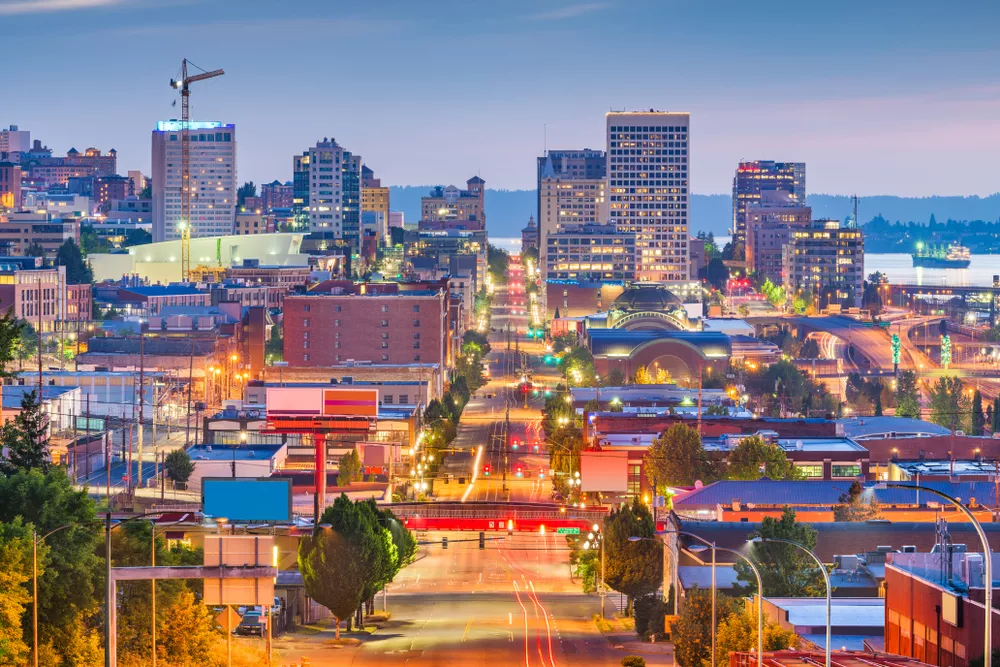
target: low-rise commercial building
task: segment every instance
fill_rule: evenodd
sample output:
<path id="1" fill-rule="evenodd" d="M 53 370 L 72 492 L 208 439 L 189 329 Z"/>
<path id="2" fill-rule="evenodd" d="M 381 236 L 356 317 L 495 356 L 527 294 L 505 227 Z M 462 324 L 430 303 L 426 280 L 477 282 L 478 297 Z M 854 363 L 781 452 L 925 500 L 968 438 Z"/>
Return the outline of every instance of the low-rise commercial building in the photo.
<path id="1" fill-rule="evenodd" d="M 79 243 L 80 231 L 80 221 L 75 218 L 62 219 L 54 218 L 47 213 L 27 212 L 13 212 L 0 217 L 0 253 L 7 255 L 17 255 L 24 256 L 29 246 L 36 243 L 49 255 L 54 255 L 67 239 Z"/>
<path id="2" fill-rule="evenodd" d="M 860 229 L 843 227 L 838 220 L 818 220 L 812 222 L 808 228 L 793 229 L 783 250 L 782 264 L 785 290 L 790 294 L 801 292 L 809 293 L 819 298 L 821 306 L 825 302 L 845 304 L 853 307 L 860 305 L 863 291 L 864 269 L 864 245 L 863 234 Z"/>
<path id="3" fill-rule="evenodd" d="M 551 233 L 546 236 L 545 268 L 547 281 L 573 281 L 586 283 L 631 281 L 635 279 L 636 247 L 636 234 L 621 233 L 614 227 L 607 225 L 563 225 L 560 231 Z"/>

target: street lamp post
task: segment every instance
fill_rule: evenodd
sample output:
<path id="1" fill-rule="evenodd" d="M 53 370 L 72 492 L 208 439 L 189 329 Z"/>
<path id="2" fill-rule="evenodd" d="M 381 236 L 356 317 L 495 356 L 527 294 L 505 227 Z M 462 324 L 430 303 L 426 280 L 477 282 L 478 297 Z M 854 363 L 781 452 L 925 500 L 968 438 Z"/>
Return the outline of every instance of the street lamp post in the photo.
<path id="1" fill-rule="evenodd" d="M 668 530 L 658 534 L 667 534 L 684 535 L 698 540 L 707 548 L 711 549 L 712 554 L 711 573 L 711 605 L 712 609 L 711 630 L 711 661 L 712 667 L 716 667 L 717 594 L 716 561 L 716 552 L 717 548 L 715 543 L 691 532 L 675 530 Z M 646 540 L 655 542 L 664 546 L 659 539 L 630 536 L 627 540 L 634 542 Z M 677 614 L 679 593 L 675 588 L 674 592 L 674 614 Z"/>
<path id="2" fill-rule="evenodd" d="M 984 667 L 991 667 L 992 647 L 992 601 L 993 597 L 992 584 L 992 552 L 986 535 L 980 522 L 971 511 L 956 498 L 930 487 L 915 485 L 883 482 L 871 487 L 876 490 L 888 488 L 903 489 L 911 489 L 917 492 L 923 491 L 939 497 L 947 501 L 954 506 L 967 517 L 974 527 L 979 538 L 984 551 L 984 580 L 985 596 L 984 605 L 986 614 L 984 628 Z"/>
<path id="3" fill-rule="evenodd" d="M 760 572 L 753 562 L 746 555 L 731 549 L 716 546 L 716 550 L 726 552 L 734 555 L 746 562 L 753 572 L 756 578 L 758 586 L 758 644 L 757 649 L 758 665 L 762 665 L 763 647 L 763 584 Z M 709 548 L 705 546 L 696 546 L 691 548 L 691 551 L 696 552 Z"/>
<path id="4" fill-rule="evenodd" d="M 817 555 L 812 551 L 801 543 L 786 539 L 757 537 L 749 540 L 754 543 L 769 542 L 789 544 L 800 549 L 810 556 L 817 564 L 822 574 L 826 587 L 826 636 L 825 659 L 825 667 L 831 667 L 831 621 L 832 589 L 829 575 L 825 566 Z"/>

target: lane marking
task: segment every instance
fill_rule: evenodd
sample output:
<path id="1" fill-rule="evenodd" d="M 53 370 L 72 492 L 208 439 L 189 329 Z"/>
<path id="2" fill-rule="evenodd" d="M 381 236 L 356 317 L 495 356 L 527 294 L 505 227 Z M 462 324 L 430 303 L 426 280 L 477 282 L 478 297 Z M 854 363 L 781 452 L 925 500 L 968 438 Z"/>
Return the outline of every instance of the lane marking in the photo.
<path id="1" fill-rule="evenodd" d="M 461 642 L 465 642 L 467 638 L 469 632 L 474 620 L 475 619 L 471 618 L 466 626 L 461 639 Z"/>

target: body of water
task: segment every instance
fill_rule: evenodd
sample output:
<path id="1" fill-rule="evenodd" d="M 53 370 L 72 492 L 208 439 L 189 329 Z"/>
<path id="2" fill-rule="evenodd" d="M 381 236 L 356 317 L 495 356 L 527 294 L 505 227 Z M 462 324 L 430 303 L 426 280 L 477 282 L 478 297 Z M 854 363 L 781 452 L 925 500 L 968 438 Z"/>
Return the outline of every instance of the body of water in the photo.
<path id="1" fill-rule="evenodd" d="M 972 255 L 970 267 L 964 269 L 952 268 L 935 268 L 913 267 L 911 255 L 903 253 L 870 253 L 865 255 L 865 276 L 877 271 L 887 275 L 891 284 L 911 284 L 927 286 L 993 286 L 993 276 L 1000 274 L 1000 255 Z"/>
<path id="2" fill-rule="evenodd" d="M 911 284 L 929 286 L 993 286 L 993 275 L 1000 275 L 1000 255 L 973 255 L 970 266 L 965 269 L 945 269 L 918 267 L 913 267 L 911 255 L 903 253 L 867 253 L 865 257 L 865 277 L 877 271 L 887 275 L 891 284 Z M 513 253 L 520 252 L 521 238 L 500 237 L 490 239 L 490 243 Z M 728 237 L 715 237 L 720 246 L 728 242 Z"/>

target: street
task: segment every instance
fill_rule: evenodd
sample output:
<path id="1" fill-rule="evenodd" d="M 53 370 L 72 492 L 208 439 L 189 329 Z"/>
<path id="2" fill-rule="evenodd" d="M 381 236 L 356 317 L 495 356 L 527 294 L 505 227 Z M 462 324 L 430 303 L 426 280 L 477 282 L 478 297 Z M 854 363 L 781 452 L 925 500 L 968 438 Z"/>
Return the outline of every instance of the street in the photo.
<path id="1" fill-rule="evenodd" d="M 307 639 L 296 635 L 275 641 L 276 665 L 287 664 L 307 656 L 315 667 L 350 665 L 405 665 L 409 667 L 428 665 L 517 665 L 551 667 L 558 665 L 618 665 L 626 652 L 612 644 L 633 639 L 625 636 L 605 637 L 598 630 L 592 616 L 600 612 L 600 598 L 580 593 L 580 583 L 571 581 L 565 539 L 558 535 L 488 533 L 485 550 L 479 550 L 477 533 L 418 533 L 421 546 L 417 562 L 402 571 L 390 587 L 388 596 L 389 622 L 358 646 L 334 649 L 327 644 L 332 638 L 332 630 Z M 670 654 L 647 644 L 643 653 L 650 665 L 671 665 Z M 441 537 L 449 537 L 448 549 L 441 548 Z M 376 608 L 381 610 L 381 596 L 377 597 Z"/>

